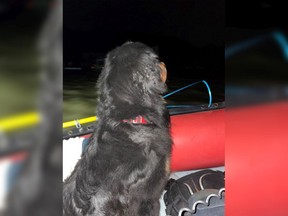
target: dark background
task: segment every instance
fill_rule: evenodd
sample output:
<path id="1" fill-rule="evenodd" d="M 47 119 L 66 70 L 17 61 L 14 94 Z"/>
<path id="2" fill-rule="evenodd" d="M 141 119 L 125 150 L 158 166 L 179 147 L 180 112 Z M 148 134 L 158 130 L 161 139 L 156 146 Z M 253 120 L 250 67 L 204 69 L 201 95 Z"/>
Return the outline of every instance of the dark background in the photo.
<path id="1" fill-rule="evenodd" d="M 89 0 L 85 1 L 69 0 L 65 0 L 64 5 L 64 66 L 87 66 L 87 61 L 90 60 L 87 53 L 99 59 L 104 58 L 107 52 L 127 41 L 140 41 L 156 49 L 160 57 L 167 66 L 170 80 L 174 78 L 207 79 L 208 82 L 224 86 L 224 1 L 220 0 L 203 1 L 193 0 L 166 1 L 160 0 L 153 1 L 145 0 L 136 1 L 104 0 L 97 1 Z"/>

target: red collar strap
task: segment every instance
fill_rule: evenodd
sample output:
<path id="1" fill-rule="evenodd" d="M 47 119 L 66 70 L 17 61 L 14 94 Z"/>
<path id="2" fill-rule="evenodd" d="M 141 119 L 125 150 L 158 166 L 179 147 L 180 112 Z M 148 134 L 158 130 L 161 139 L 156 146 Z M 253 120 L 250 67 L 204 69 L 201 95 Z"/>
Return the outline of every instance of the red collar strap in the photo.
<path id="1" fill-rule="evenodd" d="M 123 122 L 125 122 L 135 124 L 148 124 L 148 123 L 145 118 L 139 115 L 140 116 L 138 116 L 133 119 L 123 120 Z"/>

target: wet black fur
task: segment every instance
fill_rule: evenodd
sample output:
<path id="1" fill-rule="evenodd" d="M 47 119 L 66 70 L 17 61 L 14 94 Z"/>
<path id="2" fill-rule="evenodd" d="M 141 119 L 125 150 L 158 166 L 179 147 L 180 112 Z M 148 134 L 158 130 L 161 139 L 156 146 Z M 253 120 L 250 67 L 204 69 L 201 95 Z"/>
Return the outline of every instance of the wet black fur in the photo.
<path id="1" fill-rule="evenodd" d="M 169 115 L 161 95 L 166 91 L 166 84 L 160 80 L 160 70 L 158 56 L 147 46 L 138 42 L 128 42 L 108 53 L 104 67 L 97 83 L 99 97 L 97 107 L 97 113 L 98 121 L 96 129 L 86 151 L 82 155 L 73 172 L 64 182 L 63 201 L 64 215 L 131 216 L 159 216 L 159 200 L 170 173 L 165 167 L 171 152 L 170 124 Z M 123 122 L 124 119 L 132 119 L 139 115 L 143 116 L 149 123 L 145 124 L 136 124 Z"/>

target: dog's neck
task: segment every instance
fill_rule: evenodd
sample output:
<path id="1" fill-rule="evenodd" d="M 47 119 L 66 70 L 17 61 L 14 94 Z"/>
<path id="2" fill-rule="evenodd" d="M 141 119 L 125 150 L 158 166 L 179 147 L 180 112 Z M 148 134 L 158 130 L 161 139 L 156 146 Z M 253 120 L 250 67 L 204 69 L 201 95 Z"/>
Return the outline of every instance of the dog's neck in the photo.
<path id="1" fill-rule="evenodd" d="M 132 119 L 127 119 L 123 120 L 123 122 L 135 124 L 148 124 L 147 120 L 142 116 L 140 115 Z"/>

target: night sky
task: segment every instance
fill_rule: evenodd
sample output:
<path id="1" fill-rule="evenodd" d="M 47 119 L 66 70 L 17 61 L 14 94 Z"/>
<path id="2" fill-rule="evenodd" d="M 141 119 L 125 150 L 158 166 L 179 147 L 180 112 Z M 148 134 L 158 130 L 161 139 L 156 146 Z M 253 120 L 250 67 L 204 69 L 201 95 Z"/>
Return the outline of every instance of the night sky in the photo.
<path id="1" fill-rule="evenodd" d="M 82 55 L 86 52 L 93 52 L 99 54 L 99 58 L 104 57 L 107 52 L 129 40 L 142 42 L 156 49 L 161 59 L 164 61 L 171 76 L 192 77 L 196 79 L 205 78 L 215 79 L 224 81 L 224 27 L 225 21 L 224 4 L 224 0 L 211 0 L 207 1 L 195 0 L 170 0 L 166 1 L 162 0 L 94 0 L 64 0 L 64 64 L 70 61 L 74 61 L 75 66 L 81 64 Z"/>

